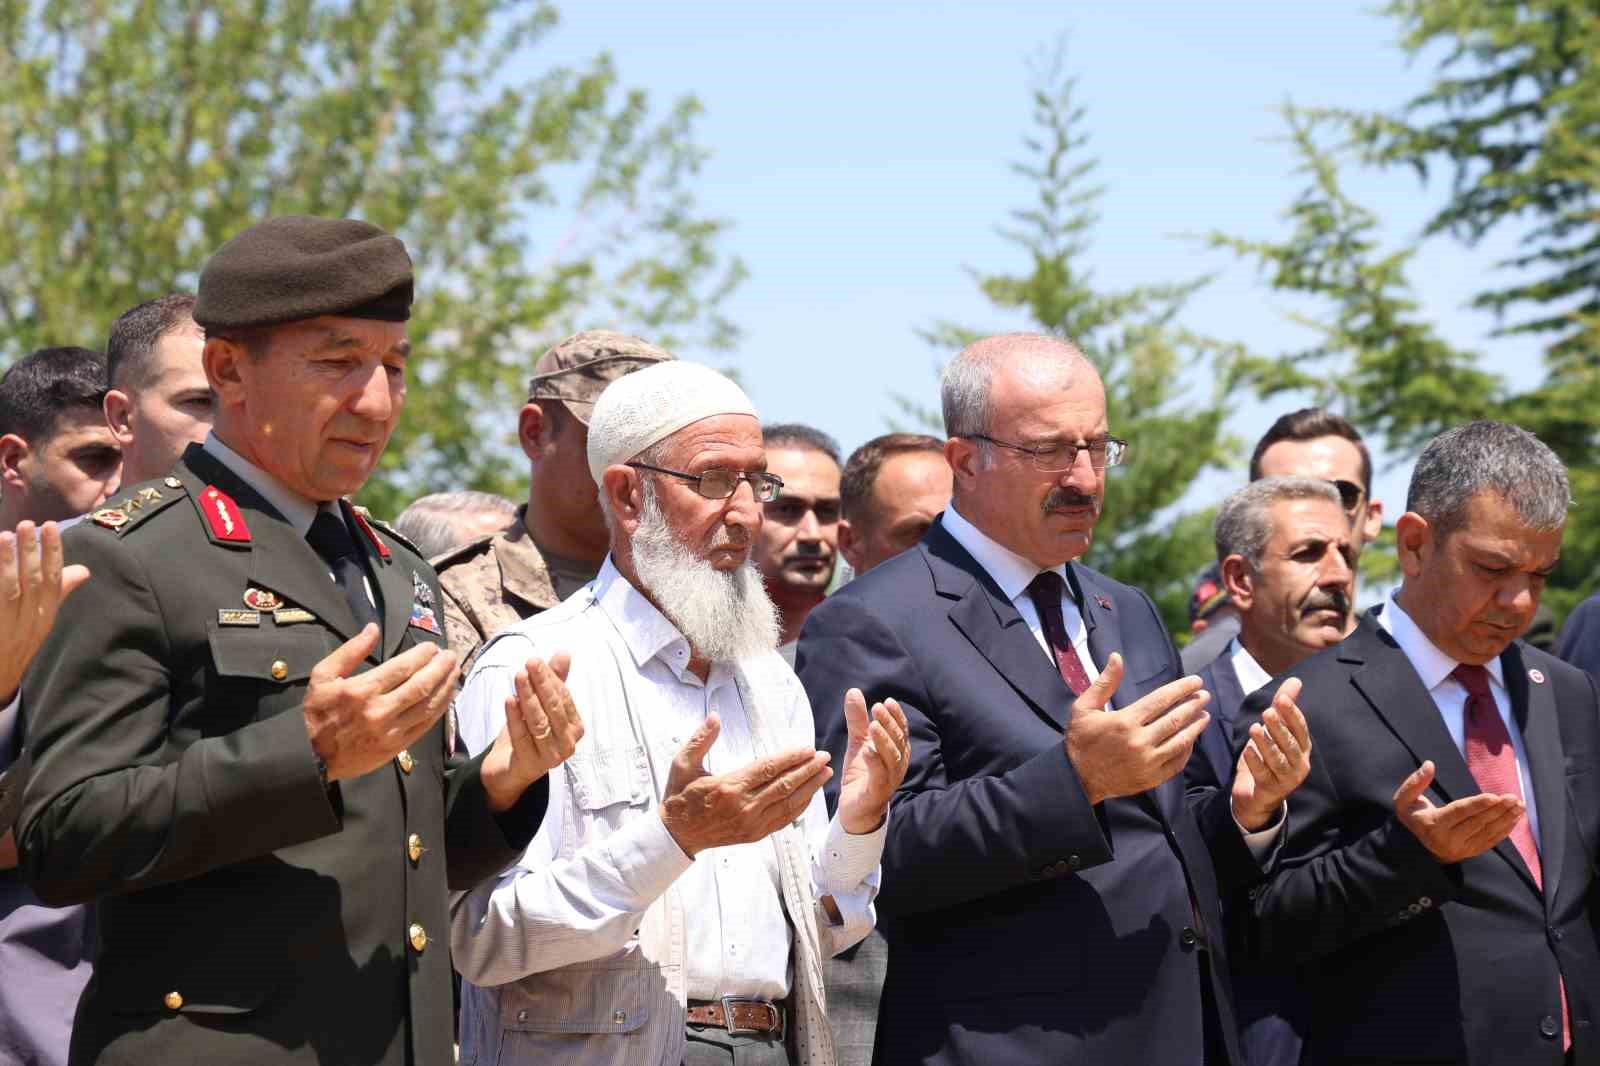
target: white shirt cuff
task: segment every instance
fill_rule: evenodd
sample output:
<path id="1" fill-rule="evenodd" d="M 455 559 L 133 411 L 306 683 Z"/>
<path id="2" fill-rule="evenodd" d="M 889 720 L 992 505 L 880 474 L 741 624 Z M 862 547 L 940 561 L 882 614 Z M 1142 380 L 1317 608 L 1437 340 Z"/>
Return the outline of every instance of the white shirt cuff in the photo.
<path id="1" fill-rule="evenodd" d="M 830 821 L 822 852 L 818 857 L 824 895 L 848 892 L 856 888 L 878 868 L 886 839 L 888 820 L 888 813 L 877 828 L 869 833 L 857 835 L 847 832 L 837 816 Z"/>
<path id="2" fill-rule="evenodd" d="M 657 809 L 648 816 L 636 818 L 606 839 L 607 849 L 627 891 L 645 906 L 629 908 L 642 910 L 661 896 L 674 881 L 692 866 L 693 859 L 684 853 L 665 826 Z"/>
<path id="3" fill-rule="evenodd" d="M 1287 805 L 1285 801 L 1280 806 L 1278 813 L 1272 824 L 1261 830 L 1253 832 L 1247 830 L 1234 818 L 1236 825 L 1243 836 L 1244 843 L 1258 864 L 1270 854 L 1286 823 Z"/>

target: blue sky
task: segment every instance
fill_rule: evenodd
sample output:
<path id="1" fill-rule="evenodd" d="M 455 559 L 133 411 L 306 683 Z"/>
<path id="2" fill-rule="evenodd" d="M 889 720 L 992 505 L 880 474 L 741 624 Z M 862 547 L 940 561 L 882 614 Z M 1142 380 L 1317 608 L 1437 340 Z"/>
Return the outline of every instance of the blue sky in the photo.
<path id="1" fill-rule="evenodd" d="M 697 138 L 712 153 L 695 186 L 704 208 L 735 223 L 725 247 L 743 258 L 752 274 L 725 306 L 744 334 L 731 358 L 767 421 L 809 421 L 834 435 L 847 450 L 887 428 L 896 391 L 935 404 L 937 353 L 915 331 L 938 317 L 995 328 L 1017 325 L 988 308 L 963 268 L 1010 269 L 1020 260 L 994 229 L 1030 192 L 1009 170 L 1029 124 L 1028 60 L 1064 35 L 1105 193 L 1089 264 L 1108 287 L 1220 273 L 1190 305 L 1186 325 L 1269 352 L 1295 347 L 1307 337 L 1283 320 L 1289 305 L 1258 282 L 1252 269 L 1183 236 L 1213 229 L 1272 238 L 1285 232 L 1279 215 L 1300 185 L 1274 109 L 1284 102 L 1364 108 L 1392 107 L 1426 83 L 1429 64 L 1411 64 L 1395 45 L 1396 24 L 1353 2 L 1289 4 L 1243 0 L 1214 4 L 1129 0 L 1112 3 L 728 3 L 725 2 L 564 4 L 561 25 L 538 47 L 541 57 L 568 62 L 609 50 L 625 83 L 647 89 L 659 103 L 692 92 L 706 107 Z M 1493 348 L 1502 373 L 1528 366 L 1529 345 L 1486 340 L 1494 321 L 1463 307 L 1506 242 L 1470 251 L 1441 243 L 1417 262 L 1418 293 L 1454 341 Z M 1414 234 L 1441 192 L 1399 173 L 1350 176 L 1349 187 L 1384 219 L 1397 243 Z M 1291 404 L 1242 398 L 1231 428 L 1249 442 Z M 1245 478 L 1240 470 L 1202 479 L 1190 499 L 1202 506 Z M 1408 470 L 1380 475 L 1377 495 L 1399 514 Z M 680 355 L 725 363 L 731 356 L 681 350 Z"/>

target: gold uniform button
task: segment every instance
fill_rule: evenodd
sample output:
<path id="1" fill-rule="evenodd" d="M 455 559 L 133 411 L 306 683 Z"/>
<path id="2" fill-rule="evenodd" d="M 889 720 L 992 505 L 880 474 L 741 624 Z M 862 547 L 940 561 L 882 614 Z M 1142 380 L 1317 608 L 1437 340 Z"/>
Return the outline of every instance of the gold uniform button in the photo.
<path id="1" fill-rule="evenodd" d="M 286 662 L 280 659 L 273 661 L 270 667 L 270 675 L 274 680 L 281 681 L 287 677 L 288 673 L 288 667 Z"/>
<path id="2" fill-rule="evenodd" d="M 184 1003 L 182 995 L 176 991 L 171 991 L 164 996 L 163 1001 L 166 1008 L 173 1011 L 177 1011 L 181 1009 Z"/>
<path id="3" fill-rule="evenodd" d="M 412 863 L 415 864 L 419 862 L 424 852 L 423 840 L 419 834 L 413 833 L 407 837 L 407 853 Z"/>
<path id="4" fill-rule="evenodd" d="M 402 750 L 397 756 L 397 761 L 402 771 L 407 774 L 411 773 L 414 767 L 415 761 L 413 757 L 408 750 Z"/>
<path id="5" fill-rule="evenodd" d="M 409 927 L 408 931 L 409 943 L 414 950 L 419 953 L 423 952 L 428 942 L 428 936 L 423 926 L 417 923 L 413 923 Z"/>

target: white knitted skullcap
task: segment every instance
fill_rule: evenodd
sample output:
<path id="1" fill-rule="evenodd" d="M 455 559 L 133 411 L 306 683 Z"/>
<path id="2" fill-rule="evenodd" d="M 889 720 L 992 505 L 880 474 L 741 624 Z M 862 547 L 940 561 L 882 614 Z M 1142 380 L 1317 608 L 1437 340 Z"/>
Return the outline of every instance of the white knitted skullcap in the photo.
<path id="1" fill-rule="evenodd" d="M 587 456 L 590 473 L 598 486 L 607 466 L 627 462 L 646 449 L 682 429 L 705 418 L 732 414 L 759 417 L 750 399 L 734 381 L 709 367 L 687 361 L 664 362 L 629 373 L 606 386 L 596 401 L 589 422 Z"/>

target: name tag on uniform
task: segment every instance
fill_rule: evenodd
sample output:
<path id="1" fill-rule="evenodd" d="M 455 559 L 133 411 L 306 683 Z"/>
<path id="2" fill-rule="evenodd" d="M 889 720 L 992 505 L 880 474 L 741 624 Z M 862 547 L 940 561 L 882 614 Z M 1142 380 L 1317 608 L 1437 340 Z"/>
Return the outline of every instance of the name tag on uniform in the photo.
<path id="1" fill-rule="evenodd" d="M 260 612 L 253 610 L 223 608 L 218 610 L 218 625 L 223 626 L 258 626 L 260 622 Z"/>

